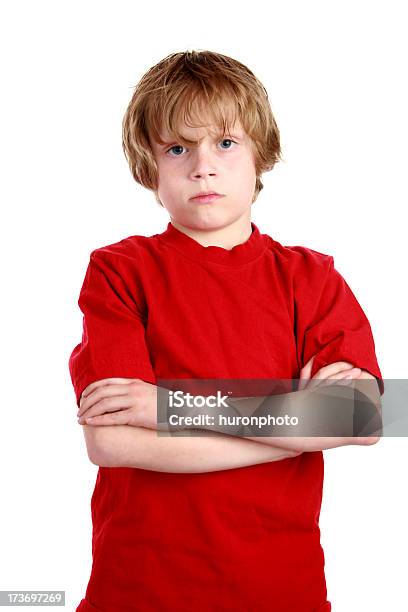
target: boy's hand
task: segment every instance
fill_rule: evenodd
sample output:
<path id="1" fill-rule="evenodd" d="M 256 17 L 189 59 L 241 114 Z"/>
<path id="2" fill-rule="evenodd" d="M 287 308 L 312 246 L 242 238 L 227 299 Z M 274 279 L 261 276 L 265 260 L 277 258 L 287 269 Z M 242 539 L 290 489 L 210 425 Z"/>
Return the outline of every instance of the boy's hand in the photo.
<path id="1" fill-rule="evenodd" d="M 85 388 L 81 396 L 79 409 L 77 415 L 79 424 L 96 425 L 127 425 L 144 427 L 151 429 L 157 429 L 157 386 L 139 379 L 121 378 L 107 378 L 92 383 Z"/>
<path id="2" fill-rule="evenodd" d="M 314 355 L 300 371 L 300 378 L 298 390 L 312 389 L 322 385 L 322 380 L 335 379 L 333 380 L 352 379 L 357 379 L 361 374 L 362 370 L 353 366 L 351 363 L 343 361 L 337 362 L 324 366 L 318 370 L 312 378 L 310 376 L 315 355 Z"/>

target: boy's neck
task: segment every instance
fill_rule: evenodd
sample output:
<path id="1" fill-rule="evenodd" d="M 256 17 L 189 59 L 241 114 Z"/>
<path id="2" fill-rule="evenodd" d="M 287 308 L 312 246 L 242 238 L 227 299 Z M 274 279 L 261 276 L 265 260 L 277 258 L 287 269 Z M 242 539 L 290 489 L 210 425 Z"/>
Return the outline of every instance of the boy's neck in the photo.
<path id="1" fill-rule="evenodd" d="M 171 224 L 177 229 L 198 242 L 200 244 L 205 247 L 210 246 L 217 246 L 229 250 L 236 246 L 245 242 L 249 239 L 252 233 L 251 218 L 246 216 L 245 218 L 238 218 L 235 222 L 221 227 L 206 229 L 199 229 L 185 226 L 170 218 Z"/>

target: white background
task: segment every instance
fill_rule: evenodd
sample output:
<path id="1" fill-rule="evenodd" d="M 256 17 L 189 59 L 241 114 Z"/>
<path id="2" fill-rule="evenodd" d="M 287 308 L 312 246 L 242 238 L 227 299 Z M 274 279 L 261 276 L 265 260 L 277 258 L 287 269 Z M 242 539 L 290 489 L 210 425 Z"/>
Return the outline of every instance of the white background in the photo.
<path id="1" fill-rule="evenodd" d="M 383 378 L 407 378 L 406 271 L 407 146 L 406 31 L 403 2 L 249 2 L 172 2 L 20 1 L 2 2 L 0 20 L 1 69 L 2 333 L 2 373 L 0 589 L 66 590 L 66 610 L 73 610 L 84 595 L 91 567 L 91 529 L 90 500 L 98 468 L 88 461 L 81 425 L 77 425 L 75 400 L 68 369 L 68 356 L 81 337 L 82 316 L 76 303 L 91 250 L 133 234 L 154 234 L 165 230 L 169 218 L 151 193 L 134 183 L 121 148 L 121 121 L 136 83 L 147 69 L 171 52 L 208 49 L 229 55 L 246 64 L 266 86 L 281 135 L 284 162 L 262 178 L 265 186 L 253 208 L 253 220 L 261 230 L 285 245 L 304 245 L 334 256 L 335 265 L 354 291 L 371 324 Z M 328 596 L 335 612 L 402 610 L 406 604 L 407 497 L 406 492 L 406 438 L 388 438 L 371 447 L 351 446 L 325 451 L 325 485 L 320 524 L 325 555 Z"/>

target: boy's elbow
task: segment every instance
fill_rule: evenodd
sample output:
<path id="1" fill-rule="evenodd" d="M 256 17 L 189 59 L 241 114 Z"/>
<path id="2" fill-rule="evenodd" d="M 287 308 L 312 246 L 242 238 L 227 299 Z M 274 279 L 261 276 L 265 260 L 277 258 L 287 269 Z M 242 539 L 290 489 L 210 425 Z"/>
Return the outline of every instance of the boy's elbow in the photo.
<path id="1" fill-rule="evenodd" d="M 381 438 L 381 436 L 371 436 L 367 437 L 363 437 L 359 438 L 361 444 L 365 446 L 370 446 L 375 444 L 378 443 Z"/>
<path id="2" fill-rule="evenodd" d="M 115 467 L 111 451 L 112 447 L 112 437 L 109 433 L 112 428 L 105 426 L 82 425 L 85 438 L 88 457 L 91 463 L 100 467 Z"/>

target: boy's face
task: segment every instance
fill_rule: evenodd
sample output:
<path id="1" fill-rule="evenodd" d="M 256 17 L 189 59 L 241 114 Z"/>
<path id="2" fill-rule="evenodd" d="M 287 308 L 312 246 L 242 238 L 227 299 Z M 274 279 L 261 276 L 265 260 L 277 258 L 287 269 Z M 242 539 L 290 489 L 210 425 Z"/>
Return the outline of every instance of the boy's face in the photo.
<path id="1" fill-rule="evenodd" d="M 184 226 L 197 229 L 208 230 L 226 226 L 241 218 L 247 222 L 250 218 L 252 200 L 256 183 L 256 172 L 251 140 L 247 135 L 238 121 L 223 138 L 216 127 L 212 124 L 207 127 L 196 127 L 184 126 L 180 133 L 189 140 L 200 139 L 198 144 L 185 146 L 172 139 L 171 135 L 163 131 L 159 136 L 167 143 L 163 146 L 151 138 L 151 143 L 158 169 L 158 195 L 162 204 L 168 211 L 171 219 Z M 223 195 L 207 204 L 190 199 L 200 192 L 213 191 Z"/>

